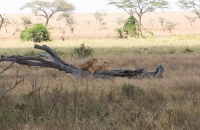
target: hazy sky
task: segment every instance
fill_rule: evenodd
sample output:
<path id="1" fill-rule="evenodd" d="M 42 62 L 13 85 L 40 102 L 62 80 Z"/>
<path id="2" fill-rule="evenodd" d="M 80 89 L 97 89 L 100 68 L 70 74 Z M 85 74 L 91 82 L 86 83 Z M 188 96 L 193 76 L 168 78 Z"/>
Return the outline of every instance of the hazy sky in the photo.
<path id="1" fill-rule="evenodd" d="M 69 3 L 73 4 L 76 8 L 74 12 L 81 13 L 95 13 L 93 12 L 104 10 L 106 12 L 125 12 L 121 9 L 119 9 L 113 5 L 108 5 L 108 0 L 65 0 Z M 5 13 L 9 14 L 10 13 L 31 13 L 30 9 L 19 10 L 21 6 L 28 2 L 34 1 L 32 0 L 0 0 L 0 12 L 1 14 Z M 173 11 L 181 10 L 174 4 L 178 1 L 176 0 L 167 0 L 170 4 L 171 9 L 165 10 L 168 11 Z M 45 0 L 48 1 L 54 1 L 52 0 Z"/>

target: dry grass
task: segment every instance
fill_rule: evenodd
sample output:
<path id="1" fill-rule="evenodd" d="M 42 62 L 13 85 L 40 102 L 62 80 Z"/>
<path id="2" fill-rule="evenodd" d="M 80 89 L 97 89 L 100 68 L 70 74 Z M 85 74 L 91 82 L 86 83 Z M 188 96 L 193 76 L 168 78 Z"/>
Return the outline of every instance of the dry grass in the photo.
<path id="1" fill-rule="evenodd" d="M 191 15 L 191 13 L 175 12 L 166 12 L 164 13 L 157 12 L 146 14 L 143 20 L 145 28 L 154 32 L 157 36 L 145 39 L 113 39 L 114 34 L 114 30 L 118 25 L 112 22 L 119 16 L 127 17 L 127 15 L 121 14 L 108 14 L 109 19 L 105 20 L 107 29 L 100 29 L 99 25 L 95 21 L 92 14 L 76 14 L 77 23 L 74 34 L 70 34 L 66 28 L 66 41 L 59 40 L 61 35 L 58 28 L 59 26 L 54 18 L 50 23 L 54 28 L 52 35 L 55 40 L 51 42 L 43 43 L 38 43 L 41 45 L 45 44 L 55 49 L 64 60 L 77 66 L 86 59 L 75 59 L 69 56 L 72 48 L 77 47 L 83 43 L 87 46 L 93 48 L 95 52 L 94 56 L 99 59 L 99 62 L 108 61 L 110 65 L 108 69 L 136 69 L 143 68 L 148 71 L 153 71 L 158 65 L 162 64 L 164 68 L 163 78 L 157 78 L 132 79 L 124 78 L 110 78 L 106 80 L 90 78 L 76 78 L 69 74 L 54 69 L 35 67 L 20 66 L 15 64 L 12 68 L 0 75 L 0 93 L 12 86 L 15 82 L 16 78 L 25 78 L 24 82 L 20 83 L 15 89 L 6 94 L 0 102 L 0 129 L 22 129 L 26 130 L 31 129 L 41 130 L 58 129 L 81 129 L 85 130 L 104 129 L 118 129 L 122 130 L 141 129 L 152 129 L 156 130 L 167 129 L 189 129 L 196 130 L 200 129 L 199 121 L 200 113 L 200 84 L 199 80 L 200 76 L 200 59 L 199 55 L 200 51 L 200 39 L 199 35 L 190 35 L 199 33 L 198 27 L 200 26 L 198 22 L 192 28 L 183 15 Z M 2 31 L 0 33 L 0 53 L 8 55 L 14 54 L 29 55 L 35 55 L 40 52 L 33 49 L 34 42 L 21 42 L 18 35 L 12 36 L 14 25 L 12 25 L 8 34 Z M 166 31 L 164 32 L 156 19 L 162 16 L 169 20 L 171 19 L 180 24 L 172 32 L 173 35 Z M 83 21 L 92 20 L 89 29 Z M 12 18 L 19 21 L 21 16 L 17 15 L 11 15 Z M 1 70 L 6 67 L 9 63 L 0 63 Z M 150 18 L 154 19 L 153 26 L 148 22 Z M 34 21 L 41 21 L 35 17 Z M 23 28 L 21 24 L 19 28 Z"/>
<path id="2" fill-rule="evenodd" d="M 200 36 L 198 35 L 184 35 L 182 36 L 171 36 L 159 37 L 155 37 L 144 39 L 137 39 L 133 38 L 125 39 L 121 39 L 115 40 L 110 38 L 108 39 L 85 39 L 77 40 L 61 41 L 55 40 L 57 41 L 48 42 L 36 43 L 40 45 L 41 45 L 45 44 L 51 47 L 67 47 L 67 48 L 80 46 L 83 42 L 87 46 L 94 48 L 107 47 L 105 48 L 114 47 L 121 47 L 125 48 L 136 47 L 147 47 L 145 48 L 157 46 L 158 47 L 190 47 L 199 46 L 200 44 Z M 10 48 L 32 48 L 34 44 L 33 42 L 23 42 L 19 40 L 11 40 L 4 42 L 0 41 L 0 47 L 5 49 Z"/>
<path id="3" fill-rule="evenodd" d="M 200 101 L 199 103 L 200 94 L 199 83 L 200 71 L 200 63 L 198 62 L 200 59 L 198 54 L 150 55 L 123 55 L 125 54 L 116 55 L 112 54 L 105 57 L 97 56 L 97 58 L 101 61 L 105 60 L 110 62 L 110 69 L 121 69 L 125 68 L 134 70 L 142 67 L 146 70 L 151 71 L 158 65 L 162 64 L 164 68 L 163 78 L 127 79 L 129 78 L 111 78 L 107 80 L 89 78 L 80 79 L 54 69 L 50 69 L 34 67 L 23 67 L 15 64 L 12 68 L 1 75 L 1 84 L 3 84 L 7 87 L 12 85 L 16 77 L 16 70 L 19 70 L 19 76 L 25 79 L 24 83 L 21 83 L 16 89 L 11 91 L 2 102 L 3 103 L 12 104 L 10 110 L 15 109 L 14 105 L 24 103 L 27 105 L 27 110 L 18 110 L 19 112 L 13 118 L 13 122 L 8 119 L 6 120 L 11 129 L 16 122 L 14 119 L 18 117 L 20 121 L 24 120 L 26 125 L 20 123 L 17 128 L 22 129 L 85 129 L 133 129 L 131 128 L 140 129 L 199 129 L 200 127 L 198 121 L 200 116 L 199 111 Z M 31 91 L 41 95 L 43 110 L 48 113 L 53 109 L 53 113 L 49 115 L 44 115 L 39 111 L 37 118 L 35 120 L 30 111 L 34 112 L 30 104 L 35 99 L 40 100 L 38 96 L 34 97 L 32 94 L 30 101 L 24 98 L 25 95 L 29 96 Z M 135 88 L 131 96 L 123 89 L 125 84 L 130 85 Z M 63 59 L 73 64 L 78 64 L 83 61 L 79 59 L 71 59 L 70 57 Z M 27 117 L 20 118 L 19 115 L 21 116 L 20 112 L 26 113 Z M 6 64 L 1 64 L 1 68 L 5 67 Z M 128 92 L 132 92 L 130 88 L 128 86 Z M 39 108 L 41 107 L 40 101 L 38 102 Z M 6 123 L 3 119 L 2 122 Z M 66 107 L 63 103 L 67 105 Z M 3 106 L 1 110 L 3 111 Z"/>
<path id="4" fill-rule="evenodd" d="M 97 38 L 95 39 L 108 38 L 113 38 L 115 35 L 115 29 L 120 27 L 123 25 L 118 25 L 117 22 L 117 18 L 121 17 L 124 21 L 128 18 L 128 14 L 126 13 L 109 13 L 104 17 L 104 21 L 107 25 L 100 26 L 98 21 L 96 21 L 94 17 L 94 13 L 90 13 L 88 14 L 84 13 L 76 14 L 75 12 L 74 17 L 76 21 L 75 29 L 73 34 L 70 33 L 70 29 L 66 25 L 64 21 L 57 21 L 57 17 L 56 15 L 50 20 L 49 24 L 49 28 L 51 28 L 51 34 L 54 40 L 61 40 L 61 36 L 64 36 L 67 41 L 69 40 L 82 39 L 92 39 Z M 144 30 L 149 30 L 153 32 L 156 36 L 182 35 L 189 34 L 200 34 L 199 29 L 200 25 L 199 23 L 199 19 L 196 20 L 196 22 L 193 27 L 191 27 L 189 22 L 188 21 L 185 17 L 186 16 L 192 17 L 196 15 L 195 14 L 190 12 L 180 11 L 182 12 L 157 12 L 145 13 L 142 19 L 142 23 L 144 28 Z M 27 16 L 32 18 L 33 23 L 43 23 L 46 21 L 41 17 L 37 17 L 32 14 L 6 14 L 6 16 L 10 21 L 12 24 L 7 25 L 8 32 L 7 34 L 3 26 L 2 30 L 0 32 L 0 41 L 3 41 L 7 43 L 11 40 L 19 40 L 19 36 L 20 32 L 16 32 L 14 36 L 13 34 L 17 28 L 17 24 L 13 24 L 13 20 L 18 22 L 20 24 L 18 25 L 20 30 L 24 30 L 24 27 L 22 23 L 21 18 L 23 16 Z M 163 31 L 163 26 L 160 25 L 159 21 L 159 17 L 161 17 L 165 18 L 165 21 L 171 21 L 179 24 L 172 30 L 172 34 L 171 32 L 170 34 L 168 30 Z M 89 28 L 88 26 L 86 22 L 86 21 L 90 21 Z M 153 25 L 149 22 L 152 21 Z"/>

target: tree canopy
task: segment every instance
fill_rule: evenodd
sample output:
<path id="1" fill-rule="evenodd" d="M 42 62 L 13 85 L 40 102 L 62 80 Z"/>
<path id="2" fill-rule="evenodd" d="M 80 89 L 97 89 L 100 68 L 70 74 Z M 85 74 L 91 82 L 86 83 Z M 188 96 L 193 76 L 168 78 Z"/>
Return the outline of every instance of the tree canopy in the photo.
<path id="1" fill-rule="evenodd" d="M 141 24 L 142 19 L 142 15 L 147 12 L 152 12 L 156 10 L 157 9 L 161 9 L 168 8 L 169 3 L 167 1 L 163 0 L 108 0 L 110 5 L 114 5 L 121 9 L 125 10 L 130 16 L 132 16 L 136 13 L 139 19 L 139 23 Z"/>
<path id="2" fill-rule="evenodd" d="M 196 14 L 196 16 L 197 14 L 200 19 L 200 1 L 198 0 L 179 0 L 177 3 L 177 4 L 181 9 L 185 10 L 192 9 Z"/>
<path id="3" fill-rule="evenodd" d="M 21 10 L 27 8 L 31 8 L 33 13 L 37 16 L 41 16 L 45 17 L 46 21 L 45 25 L 47 25 L 49 21 L 49 20 L 55 13 L 62 12 L 71 12 L 76 9 L 75 8 L 72 4 L 68 3 L 63 0 L 54 0 L 53 2 L 43 1 L 35 0 L 31 2 L 29 2 L 27 3 L 20 8 Z"/>

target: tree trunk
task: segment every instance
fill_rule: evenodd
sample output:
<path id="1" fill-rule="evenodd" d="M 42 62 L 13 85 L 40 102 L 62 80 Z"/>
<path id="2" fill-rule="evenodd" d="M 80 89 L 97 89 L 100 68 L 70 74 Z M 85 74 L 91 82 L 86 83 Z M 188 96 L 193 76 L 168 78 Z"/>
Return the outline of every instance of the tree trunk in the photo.
<path id="1" fill-rule="evenodd" d="M 47 26 L 49 22 L 49 19 L 51 18 L 46 18 L 46 21 L 45 26 Z"/>
<path id="2" fill-rule="evenodd" d="M 139 17 L 139 24 L 142 25 L 142 15 L 137 16 Z"/>
<path id="3" fill-rule="evenodd" d="M 5 61 L 10 62 L 12 63 L 0 73 L 2 73 L 12 67 L 13 64 L 16 63 L 22 65 L 33 66 L 37 66 L 53 68 L 57 69 L 61 71 L 66 71 L 64 72 L 69 73 L 76 77 L 86 77 L 91 75 L 89 71 L 86 71 L 82 72 L 79 67 L 77 67 L 69 63 L 64 62 L 52 49 L 45 45 L 41 46 L 36 44 L 35 43 L 34 48 L 46 51 L 49 54 L 44 53 L 40 54 L 37 56 L 31 57 L 33 56 L 23 56 L 17 55 L 7 56 L 1 55 L 0 63 Z M 151 72 L 146 71 L 142 68 L 143 69 L 131 70 L 125 70 L 127 69 L 119 70 L 111 70 L 103 72 L 95 72 L 94 75 L 95 78 L 100 78 L 105 79 L 109 77 L 123 77 L 134 78 L 153 77 L 161 77 L 164 69 L 161 64 L 153 71 Z M 48 60 L 44 59 L 47 58 L 48 58 Z"/>

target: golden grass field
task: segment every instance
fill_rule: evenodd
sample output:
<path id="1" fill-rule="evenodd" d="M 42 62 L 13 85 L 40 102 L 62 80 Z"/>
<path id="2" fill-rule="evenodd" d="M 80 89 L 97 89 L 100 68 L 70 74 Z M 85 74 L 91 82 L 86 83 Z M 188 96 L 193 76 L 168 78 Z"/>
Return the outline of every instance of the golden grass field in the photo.
<path id="1" fill-rule="evenodd" d="M 13 111 L 13 122 L 9 120 L 9 114 L 6 120 L 2 120 L 1 127 L 5 127 L 4 123 L 8 125 L 6 128 L 13 128 L 17 122 L 17 129 L 36 129 L 40 130 L 53 129 L 112 129 L 116 128 L 125 130 L 126 129 L 178 129 L 189 128 L 199 130 L 199 123 L 200 91 L 199 85 L 200 71 L 199 54 L 165 54 L 145 55 L 109 54 L 103 57 L 96 55 L 100 62 L 105 61 L 109 61 L 110 64 L 109 69 L 130 69 L 134 70 L 142 67 L 148 71 L 153 71 L 157 65 L 163 64 L 164 69 L 163 78 L 147 78 L 141 79 L 115 78 L 110 78 L 106 80 L 91 78 L 76 78 L 69 74 L 53 69 L 49 69 L 37 67 L 30 67 L 15 65 L 1 75 L 1 84 L 6 88 L 13 86 L 17 78 L 24 78 L 24 82 L 20 83 L 15 89 L 11 91 L 3 98 L 2 103 L 9 105 L 9 109 L 16 110 L 16 104 L 23 106 L 24 103 L 26 108 L 17 109 L 18 113 Z M 80 64 L 83 60 L 66 57 L 64 60 L 76 65 Z M 135 87 L 134 92 L 130 87 L 127 91 L 123 89 L 125 84 L 129 84 Z M 8 64 L 5 63 L 1 64 L 1 68 L 5 68 Z M 1 106 L 1 111 L 5 113 L 7 109 Z M 46 114 L 44 116 L 40 110 L 44 110 Z M 34 118 L 32 114 L 37 113 L 39 114 Z M 30 104 L 37 104 L 39 108 L 34 108 L 37 107 Z M 140 89 L 144 91 L 145 95 L 139 91 Z M 33 91 L 37 95 L 32 95 Z M 52 109 L 53 113 L 50 114 Z M 136 89 L 138 86 L 139 90 Z M 23 123 L 24 120 L 26 124 Z"/>
<path id="2" fill-rule="evenodd" d="M 103 17 L 106 24 L 102 26 L 100 26 L 99 22 L 95 20 L 94 15 L 93 13 L 74 13 L 73 16 L 76 22 L 74 32 L 73 34 L 70 33 L 70 29 L 66 25 L 64 21 L 65 20 L 57 21 L 57 15 L 56 15 L 51 19 L 49 23 L 49 27 L 53 28 L 51 31 L 52 38 L 59 41 L 61 36 L 64 36 L 66 40 L 79 39 L 109 38 L 113 38 L 115 35 L 115 28 L 121 27 L 123 25 L 118 25 L 117 22 L 117 18 L 121 18 L 125 21 L 128 17 L 128 14 L 124 13 L 109 13 L 105 16 Z M 195 14 L 194 14 L 190 12 L 181 11 L 179 12 L 156 12 L 148 13 L 144 14 L 143 18 L 142 19 L 143 28 L 146 30 L 150 30 L 157 36 L 179 35 L 190 34 L 199 34 L 199 28 L 200 26 L 198 18 L 195 23 L 192 27 L 188 21 L 184 16 L 195 17 Z M 15 21 L 14 23 L 18 23 L 19 29 L 23 30 L 24 28 L 23 23 L 22 25 L 21 17 L 26 16 L 31 17 L 33 23 L 43 23 L 45 22 L 44 18 L 40 17 L 37 17 L 31 14 L 6 14 L 4 18 L 8 18 L 11 23 L 7 25 L 8 34 L 6 31 L 3 27 L 0 33 L 0 41 L 7 41 L 19 39 L 19 33 L 13 36 L 13 34 L 15 31 L 17 27 L 17 25 L 12 23 Z M 168 30 L 164 31 L 162 26 L 161 26 L 159 21 L 159 17 L 165 18 L 165 21 L 171 21 L 178 24 L 172 31 L 170 34 Z M 87 23 L 87 21 L 90 21 L 89 28 Z"/>
<path id="3" fill-rule="evenodd" d="M 199 130 L 200 111 L 200 58 L 199 56 L 200 52 L 199 19 L 197 19 L 195 26 L 191 27 L 184 15 L 193 16 L 193 14 L 188 12 L 156 12 L 145 14 L 143 20 L 144 28 L 153 31 L 155 36 L 144 39 L 140 38 L 118 39 L 114 39 L 114 29 L 120 26 L 115 23 L 116 17 L 122 17 L 126 19 L 128 15 L 124 13 L 116 14 L 109 14 L 105 17 L 106 29 L 102 29 L 95 20 L 92 14 L 74 14 L 77 24 L 76 23 L 74 34 L 70 34 L 69 30 L 60 20 L 60 25 L 57 22 L 55 17 L 50 22 L 52 36 L 54 40 L 50 42 L 37 43 L 41 45 L 45 44 L 56 50 L 65 61 L 78 66 L 87 58 L 76 59 L 70 56 L 70 53 L 73 48 L 79 46 L 83 43 L 95 50 L 93 57 L 98 58 L 99 62 L 108 61 L 110 70 L 119 69 L 136 69 L 143 68 L 148 71 L 153 71 L 159 64 L 164 67 L 163 78 L 157 78 L 131 79 L 126 78 L 112 77 L 106 80 L 93 78 L 75 78 L 70 74 L 54 69 L 35 67 L 30 67 L 14 64 L 11 68 L 0 75 L 1 93 L 13 85 L 18 77 L 25 79 L 15 89 L 8 92 L 0 102 L 0 129 L 22 129 L 27 130 L 31 129 L 42 130 L 56 129 L 60 130 L 65 129 L 77 129 L 90 130 L 99 129 L 104 130 L 109 129 L 118 130 L 144 130 L 148 129 L 157 130 L 180 130 L 184 129 Z M 0 53 L 5 55 L 18 54 L 32 54 L 29 52 L 39 53 L 33 47 L 35 43 L 31 42 L 21 42 L 19 38 L 19 34 L 12 35 L 16 25 L 8 25 L 8 33 L 2 28 L 0 35 Z M 167 30 L 163 31 L 158 21 L 158 17 L 164 17 L 168 20 L 172 20 L 178 24 L 170 34 Z M 17 14 L 15 15 L 5 15 L 11 18 L 20 21 L 21 15 Z M 10 64 L 1 62 L 0 66 L 1 70 L 5 68 Z M 59 29 L 57 28 L 64 26 L 66 33 L 62 34 Z M 89 29 L 84 21 L 91 20 Z M 64 42 L 59 38 L 63 35 L 66 38 Z M 35 21 L 41 20 L 32 16 Z M 152 19 L 153 26 L 148 20 Z M 19 28 L 24 28 L 21 24 Z M 17 105 L 22 107 L 16 107 Z"/>

